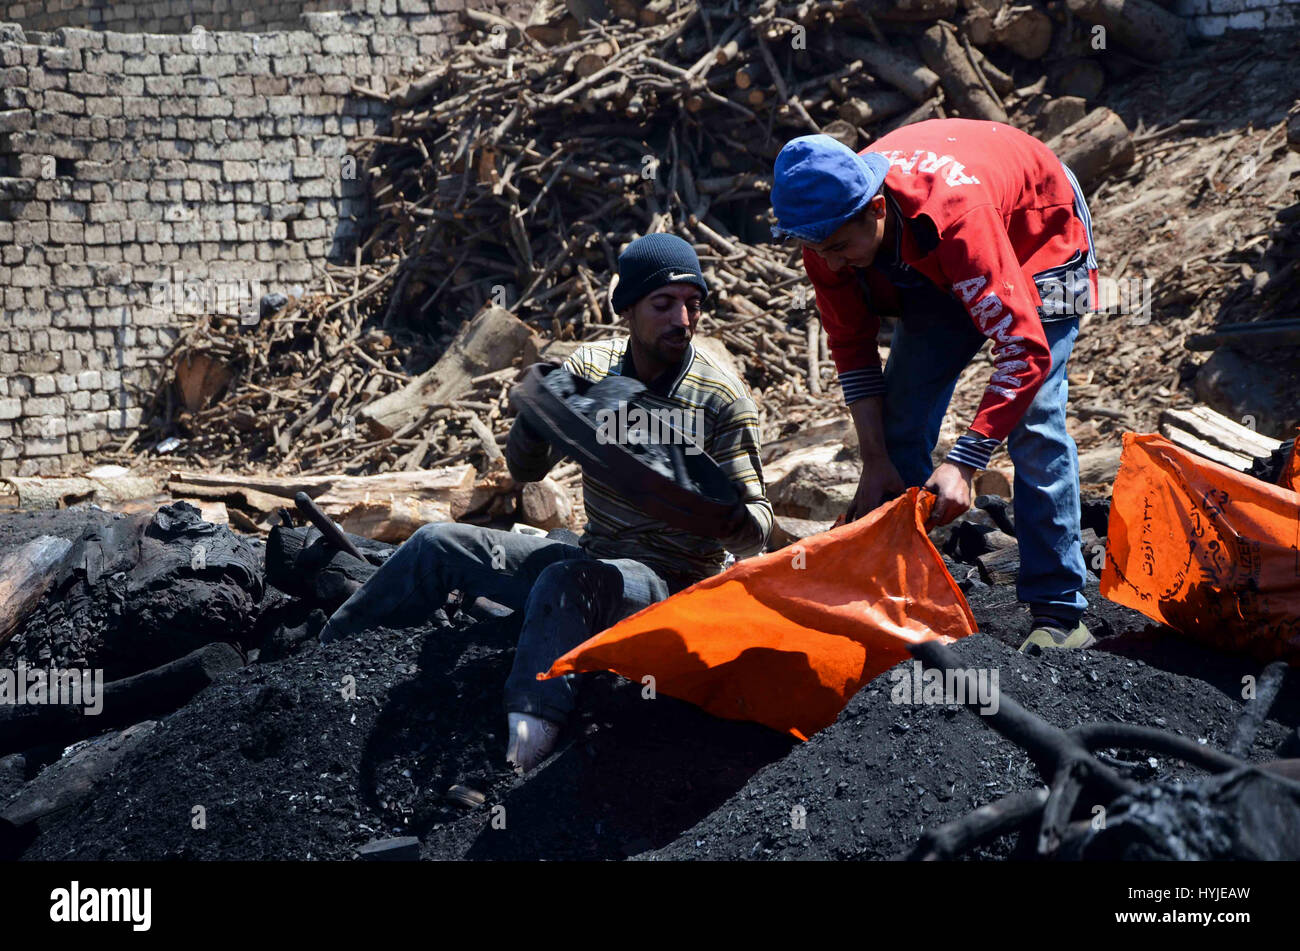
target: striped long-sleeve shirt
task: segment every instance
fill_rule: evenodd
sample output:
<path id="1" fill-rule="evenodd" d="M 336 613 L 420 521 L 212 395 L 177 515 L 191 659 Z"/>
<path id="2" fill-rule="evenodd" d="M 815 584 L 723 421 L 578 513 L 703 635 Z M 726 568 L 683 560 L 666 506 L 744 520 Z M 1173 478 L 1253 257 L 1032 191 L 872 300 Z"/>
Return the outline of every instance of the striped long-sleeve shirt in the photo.
<path id="1" fill-rule="evenodd" d="M 702 419 L 702 447 L 730 478 L 746 506 L 748 518 L 734 537 L 716 539 L 688 533 L 646 516 L 614 486 L 583 472 L 583 493 L 588 522 L 580 544 L 596 558 L 629 558 L 642 562 L 671 581 L 692 582 L 717 573 L 724 564 L 726 550 L 743 557 L 763 551 L 775 520 L 762 483 L 757 410 L 742 384 L 700 350 L 691 345 L 680 366 L 650 384 L 642 399 L 647 408 L 677 411 L 686 420 Z M 627 337 L 584 344 L 563 364 L 567 371 L 595 382 L 611 374 L 632 375 Z M 538 440 L 517 421 L 510 434 L 505 455 L 512 474 L 521 481 L 539 481 L 561 457 L 552 445 Z"/>

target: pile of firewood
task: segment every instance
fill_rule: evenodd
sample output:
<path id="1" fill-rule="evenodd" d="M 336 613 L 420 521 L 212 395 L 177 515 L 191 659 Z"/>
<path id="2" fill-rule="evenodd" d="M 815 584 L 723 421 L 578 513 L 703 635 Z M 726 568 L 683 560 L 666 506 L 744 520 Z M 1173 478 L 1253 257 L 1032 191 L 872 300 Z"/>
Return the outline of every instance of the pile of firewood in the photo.
<path id="1" fill-rule="evenodd" d="M 898 125 L 948 115 L 1018 121 L 1047 139 L 1072 127 L 1058 150 L 1085 183 L 1133 159 L 1124 122 L 1108 110 L 1086 110 L 1105 80 L 1101 66 L 1086 55 L 1086 21 L 1072 22 L 1063 3 L 1058 25 L 1044 7 L 972 3 L 955 25 L 956 0 L 923 0 L 900 4 L 823 2 L 784 6 L 760 0 L 724 8 L 638 9 L 627 0 L 609 20 L 573 3 L 561 19 L 548 19 L 543 5 L 524 27 L 486 13 L 466 12 L 474 33 L 436 70 L 382 97 L 399 107 L 391 135 L 370 138 L 360 154 L 379 216 L 366 247 L 369 253 L 401 255 L 385 319 L 425 328 L 439 318 L 454 328 L 490 301 L 563 338 L 579 338 L 613 319 L 604 295 L 620 247 L 637 234 L 669 230 L 692 241 L 720 293 L 711 306 L 717 329 L 732 330 L 768 313 L 780 322 L 802 327 L 810 310 L 797 248 L 770 245 L 768 194 L 773 159 L 785 141 L 798 134 L 823 131 L 858 149 Z M 1145 15 L 1147 32 L 1134 47 L 1153 59 L 1178 53 L 1184 41 L 1181 22 L 1154 4 L 1129 4 L 1111 43 L 1123 43 L 1121 25 Z M 775 360 L 728 339 L 732 348 L 750 357 L 756 386 L 804 372 L 803 361 L 782 361 L 783 340 L 772 341 Z M 989 47 L 1009 69 L 1032 63 L 1034 80 L 1023 88 L 980 47 Z M 1109 23 L 1108 6 L 1072 2 L 1078 16 Z M 1044 95 L 1050 72 L 1065 95 Z"/>
<path id="2" fill-rule="evenodd" d="M 468 35 L 437 68 L 390 91 L 356 88 L 395 107 L 391 132 L 361 140 L 357 156 L 374 200 L 375 223 L 351 268 L 330 267 L 324 294 L 295 302 L 257 323 L 201 319 L 177 346 L 176 377 L 182 405 L 166 380 L 145 417 L 154 443 L 176 435 L 178 454 L 199 466 L 254 464 L 307 472 L 409 469 L 464 461 L 490 462 L 508 422 L 503 411 L 507 374 L 485 377 L 397 431 L 374 426 L 360 436 L 353 426 L 368 405 L 396 392 L 476 314 L 502 307 L 553 341 L 582 341 L 618 333 L 607 295 L 620 248 L 639 234 L 671 230 L 694 244 L 713 292 L 699 331 L 723 342 L 772 420 L 763 437 L 777 438 L 824 413 L 835 378 L 796 246 L 771 243 L 769 195 L 772 161 L 783 143 L 799 133 L 826 132 L 858 150 L 900 124 L 951 115 L 1009 120 L 1050 141 L 1087 185 L 1133 161 L 1132 137 L 1110 110 L 1087 108 L 1107 77 L 1088 45 L 1093 23 L 1109 29 L 1110 42 L 1146 59 L 1177 55 L 1185 41 L 1160 6 L 1133 0 L 1120 12 L 1093 0 L 1010 6 L 994 0 L 921 0 L 890 4 L 838 0 L 787 5 L 768 0 L 670 9 L 667 1 L 585 0 L 552 12 L 541 2 L 527 25 L 467 10 Z M 1133 58 L 1105 57 L 1109 68 L 1132 68 Z"/>

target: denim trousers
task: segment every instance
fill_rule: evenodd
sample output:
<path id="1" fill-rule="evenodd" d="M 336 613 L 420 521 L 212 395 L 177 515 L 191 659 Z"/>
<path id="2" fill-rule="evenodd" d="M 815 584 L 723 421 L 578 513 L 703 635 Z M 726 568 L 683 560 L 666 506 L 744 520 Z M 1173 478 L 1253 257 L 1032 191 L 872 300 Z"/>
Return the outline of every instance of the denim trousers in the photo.
<path id="1" fill-rule="evenodd" d="M 1080 536 L 1080 496 L 1077 448 L 1066 427 L 1067 362 L 1079 329 L 1078 317 L 1043 322 L 1052 360 L 1051 372 L 1006 443 L 1014 469 L 1013 506 L 1020 558 L 1017 592 L 1019 600 L 1029 605 L 1036 617 L 1049 618 L 1071 628 L 1077 624 L 1088 604 L 1082 593 L 1087 577 Z M 956 299 L 931 286 L 902 291 L 903 317 L 897 322 L 885 370 L 884 433 L 889 456 L 907 486 L 922 486 L 934 469 L 932 454 L 959 375 L 987 341 Z"/>
<path id="2" fill-rule="evenodd" d="M 469 599 L 482 596 L 523 614 L 523 623 L 513 667 L 505 686 L 506 711 L 533 714 L 562 724 L 574 708 L 575 685 L 572 675 L 540 682 L 535 678 L 564 653 L 618 621 L 669 596 L 669 585 L 649 567 L 632 559 L 594 559 L 581 548 L 552 539 L 456 523 L 434 523 L 419 528 L 331 617 L 320 635 L 323 642 L 381 625 L 399 627 L 423 622 L 445 604 L 451 590 L 459 590 Z"/>

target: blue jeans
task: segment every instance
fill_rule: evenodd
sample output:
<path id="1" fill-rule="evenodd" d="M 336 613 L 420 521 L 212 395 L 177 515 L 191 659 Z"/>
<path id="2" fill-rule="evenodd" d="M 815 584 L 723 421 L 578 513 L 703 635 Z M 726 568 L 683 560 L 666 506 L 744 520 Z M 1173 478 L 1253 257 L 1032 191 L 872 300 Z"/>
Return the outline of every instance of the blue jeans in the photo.
<path id="1" fill-rule="evenodd" d="M 1014 468 L 1013 505 L 1020 557 L 1017 595 L 1039 618 L 1050 618 L 1073 629 L 1088 605 L 1082 593 L 1087 573 L 1081 547 L 1078 459 L 1076 446 L 1066 427 L 1067 363 L 1078 332 L 1078 318 L 1045 321 L 1043 325 L 1052 356 L 1051 372 L 1006 443 Z M 903 317 L 896 325 L 885 372 L 884 425 L 887 452 L 908 486 L 922 486 L 934 469 L 932 454 L 960 372 L 987 342 L 956 299 L 931 288 L 903 293 Z"/>
<path id="2" fill-rule="evenodd" d="M 399 627 L 423 622 L 445 604 L 451 590 L 460 590 L 470 598 L 482 596 L 523 614 L 524 619 L 513 667 L 504 689 L 506 711 L 532 714 L 563 723 L 575 705 L 572 675 L 540 682 L 534 677 L 567 651 L 620 620 L 669 596 L 669 585 L 645 564 L 629 559 L 601 560 L 590 557 L 582 548 L 545 538 L 456 523 L 439 523 L 422 526 L 331 617 L 320 634 L 323 643 L 380 625 Z"/>

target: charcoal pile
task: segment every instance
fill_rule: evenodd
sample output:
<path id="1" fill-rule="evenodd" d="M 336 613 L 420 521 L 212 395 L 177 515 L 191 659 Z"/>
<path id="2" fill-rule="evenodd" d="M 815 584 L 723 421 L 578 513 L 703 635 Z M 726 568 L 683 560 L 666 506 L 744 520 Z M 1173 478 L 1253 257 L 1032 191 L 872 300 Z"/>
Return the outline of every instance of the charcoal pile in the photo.
<path id="1" fill-rule="evenodd" d="M 102 668 L 108 680 L 125 677 L 174 660 L 213 641 L 237 641 L 248 634 L 264 589 L 260 554 L 249 541 L 223 527 L 203 522 L 196 508 L 183 502 L 161 507 L 155 514 L 120 517 L 85 532 L 55 566 L 43 600 L 35 607 L 0 652 L 0 662 L 10 668 L 20 661 L 30 665 Z"/>
<path id="2" fill-rule="evenodd" d="M 640 856 L 647 859 L 880 859 L 904 856 L 930 833 L 995 801 L 1026 802 L 1040 811 L 1046 795 L 1032 761 L 1016 744 L 998 735 L 956 704 L 916 705 L 892 702 L 910 664 L 904 664 L 871 682 L 852 700 L 835 724 L 755 775 L 738 793 L 669 846 Z M 1048 723 L 1066 730 L 1081 723 L 1150 724 L 1212 746 L 1226 746 L 1233 738 L 1241 704 L 1198 679 L 1165 672 L 1105 650 L 1060 652 L 1030 658 L 986 635 L 976 633 L 949 648 L 966 668 L 999 672 L 1002 698 L 1013 697 Z M 1123 751 L 1106 752 L 1107 762 L 1135 780 L 1190 783 L 1205 773 L 1170 756 Z M 977 843 L 962 856 L 973 858 L 1034 857 L 1036 840 L 1013 827 L 1007 834 Z M 1267 761 L 1288 737 L 1287 729 L 1270 720 L 1258 736 L 1256 758 Z"/>
<path id="3" fill-rule="evenodd" d="M 343 569 L 312 529 L 284 527 L 267 545 L 268 570 L 298 597 L 268 586 L 242 651 L 214 642 L 160 668 L 107 684 L 104 717 L 93 741 L 63 749 L 86 734 L 60 728 L 57 741 L 0 748 L 0 853 L 28 858 L 358 858 L 413 835 L 423 859 L 530 859 L 886 857 L 906 852 L 933 830 L 1005 797 L 1042 789 L 1031 757 L 955 706 L 896 704 L 890 696 L 897 680 L 886 673 L 858 693 L 835 724 L 804 745 L 755 724 L 720 720 L 666 696 L 647 703 L 639 685 L 605 673 L 585 678 L 578 710 L 552 760 L 521 779 L 506 768 L 500 691 L 511 666 L 520 619 L 487 602 L 453 598 L 430 618 L 401 629 L 381 628 L 322 647 L 315 638 L 338 591 L 316 585 L 317 576 Z M 1002 690 L 1062 729 L 1092 723 L 1152 724 L 1256 762 L 1283 756 L 1299 717 L 1295 687 L 1276 678 L 1272 712 L 1242 728 L 1240 678 L 1260 673 L 1249 661 L 1181 641 L 1132 611 L 1106 604 L 1088 587 L 1102 649 L 1034 658 L 1015 653 L 1027 625 L 1010 584 L 966 585 L 981 631 L 953 647 L 967 664 L 1000 672 Z M 1144 783 L 1194 782 L 1201 773 L 1173 757 L 1101 750 L 1106 762 Z M 1010 832 L 964 853 L 989 858 L 1032 853 L 1031 837 Z M 1204 808 L 1223 811 L 1259 798 L 1206 786 Z M 392 548 L 354 537 L 372 570 Z M 1139 810 L 1118 803 L 1116 813 L 1146 822 Z M 193 826 L 194 807 L 204 806 L 207 828 Z M 557 800 L 581 805 L 557 811 Z M 1089 517 L 1103 519 L 1104 502 Z"/>

